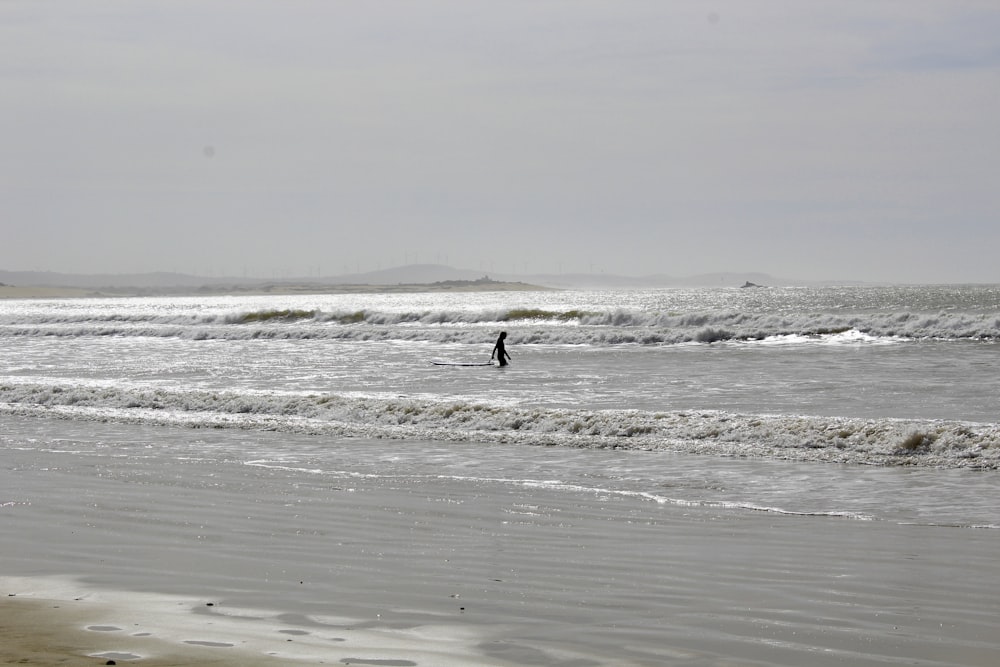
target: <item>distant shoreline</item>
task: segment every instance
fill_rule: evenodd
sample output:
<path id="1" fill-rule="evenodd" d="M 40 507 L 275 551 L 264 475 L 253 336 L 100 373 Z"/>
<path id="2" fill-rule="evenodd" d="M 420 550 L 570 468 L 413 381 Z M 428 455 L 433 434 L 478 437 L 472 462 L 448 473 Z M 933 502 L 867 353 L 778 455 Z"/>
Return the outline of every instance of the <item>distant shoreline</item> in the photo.
<path id="1" fill-rule="evenodd" d="M 403 283 L 391 285 L 353 284 L 330 285 L 305 283 L 280 283 L 257 285 L 209 285 L 198 287 L 179 286 L 175 287 L 111 287 L 94 289 L 73 287 L 0 285 L 0 299 L 93 298 L 178 296 L 218 296 L 301 295 L 385 293 L 464 292 L 502 291 L 507 292 L 551 291 L 555 288 L 517 282 L 475 280 L 471 281 L 454 280 L 429 283 Z"/>

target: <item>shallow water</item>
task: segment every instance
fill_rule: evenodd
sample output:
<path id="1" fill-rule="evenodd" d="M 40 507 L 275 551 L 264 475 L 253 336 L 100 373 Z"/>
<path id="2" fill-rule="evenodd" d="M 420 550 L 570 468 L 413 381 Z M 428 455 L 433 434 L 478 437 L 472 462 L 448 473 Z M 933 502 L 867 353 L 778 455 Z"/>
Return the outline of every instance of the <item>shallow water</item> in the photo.
<path id="1" fill-rule="evenodd" d="M 8 540 L 0 565 L 7 575 L 78 574 L 88 586 L 166 593 L 215 600 L 220 609 L 267 609 L 285 618 L 285 628 L 315 632 L 314 620 L 328 616 L 350 619 L 350 627 L 414 628 L 445 625 L 472 635 L 487 664 L 698 665 L 826 665 L 845 664 L 992 665 L 1000 648 L 993 635 L 1000 567 L 995 557 L 1000 531 L 969 528 L 969 518 L 989 522 L 996 514 L 993 474 L 985 472 L 748 461 L 655 452 L 630 452 L 493 444 L 366 440 L 224 429 L 192 429 L 7 417 L 2 453 L 0 520 Z"/>
<path id="2" fill-rule="evenodd" d="M 994 286 L 775 290 L 694 290 L 21 301 L 0 302 L 0 523 L 5 539 L 0 572 L 30 576 L 76 574 L 94 586 L 214 597 L 295 617 L 341 615 L 374 625 L 475 630 L 478 653 L 496 664 L 772 665 L 841 664 L 994 665 L 999 651 L 991 629 L 997 615 L 1000 437 L 998 410 L 1000 307 Z M 432 366 L 430 360 L 485 361 L 499 329 L 506 329 L 513 364 L 505 369 Z M 312 311 L 287 318 L 273 314 L 285 309 Z"/>

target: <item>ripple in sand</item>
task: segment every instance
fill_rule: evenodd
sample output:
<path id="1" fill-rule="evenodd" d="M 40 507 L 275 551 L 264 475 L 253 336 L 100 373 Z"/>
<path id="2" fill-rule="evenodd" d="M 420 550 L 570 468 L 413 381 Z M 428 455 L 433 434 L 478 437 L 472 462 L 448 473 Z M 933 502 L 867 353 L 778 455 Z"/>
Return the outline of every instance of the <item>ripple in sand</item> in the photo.
<path id="1" fill-rule="evenodd" d="M 138 660 L 143 657 L 139 655 L 130 653 L 114 652 L 105 652 L 103 653 L 91 654 L 90 657 L 107 659 L 110 660 L 122 660 L 126 661 L 133 660 Z"/>
<path id="2" fill-rule="evenodd" d="M 233 647 L 234 644 L 222 642 L 218 642 L 195 640 L 187 640 L 183 643 L 194 645 L 209 647 L 215 647 L 224 648 Z"/>

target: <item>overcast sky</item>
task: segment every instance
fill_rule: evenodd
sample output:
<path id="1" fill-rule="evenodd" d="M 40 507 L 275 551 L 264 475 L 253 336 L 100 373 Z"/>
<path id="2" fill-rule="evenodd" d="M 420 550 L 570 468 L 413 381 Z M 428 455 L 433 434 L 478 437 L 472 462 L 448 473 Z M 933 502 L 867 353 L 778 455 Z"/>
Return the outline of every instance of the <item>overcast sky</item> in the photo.
<path id="1" fill-rule="evenodd" d="M 1000 282 L 1000 4 L 995 0 L 774 0 L 768 1 L 578 0 L 357 0 L 0 0 L 0 269 L 115 273 L 165 270 L 209 275 L 294 276 L 366 271 L 412 263 L 436 263 L 497 273 L 579 272 L 686 275 L 720 271 L 759 271 L 786 278 L 924 282 Z"/>

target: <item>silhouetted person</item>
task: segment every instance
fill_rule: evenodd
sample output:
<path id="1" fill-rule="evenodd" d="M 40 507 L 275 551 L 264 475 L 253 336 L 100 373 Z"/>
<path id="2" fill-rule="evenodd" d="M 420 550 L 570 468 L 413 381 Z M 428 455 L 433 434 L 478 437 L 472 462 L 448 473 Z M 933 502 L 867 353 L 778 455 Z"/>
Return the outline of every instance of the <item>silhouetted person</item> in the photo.
<path id="1" fill-rule="evenodd" d="M 507 359 L 510 359 L 510 355 L 505 351 L 505 339 L 507 335 L 506 331 L 501 331 L 491 354 L 491 362 L 496 355 L 499 362 L 499 366 L 507 366 Z"/>

